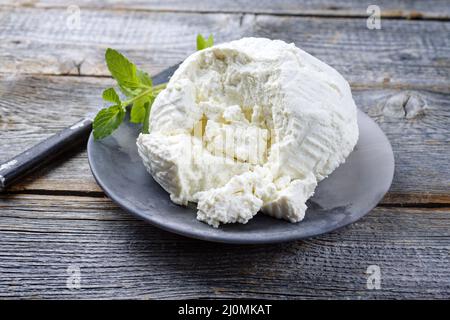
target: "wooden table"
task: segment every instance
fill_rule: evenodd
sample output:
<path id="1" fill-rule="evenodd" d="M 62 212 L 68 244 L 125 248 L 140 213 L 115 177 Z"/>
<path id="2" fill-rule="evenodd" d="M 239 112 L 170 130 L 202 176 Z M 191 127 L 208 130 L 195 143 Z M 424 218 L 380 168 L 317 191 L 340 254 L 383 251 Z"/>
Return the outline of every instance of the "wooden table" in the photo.
<path id="1" fill-rule="evenodd" d="M 112 47 L 122 51 L 140 66 L 153 74 L 180 61 L 195 50 L 196 33 L 214 34 L 218 43 L 251 35 L 282 39 L 292 42 L 336 68 L 350 81 L 357 106 L 376 120 L 391 141 L 395 155 L 396 169 L 392 188 L 377 208 L 360 221 L 338 231 L 308 240 L 274 245 L 242 246 L 216 244 L 189 239 L 160 230 L 136 219 L 120 209 L 105 196 L 91 175 L 84 146 L 0 195 L 0 298 L 7 298 L 272 298 L 450 298 L 450 20 L 449 0 L 409 1 L 264 0 L 256 1 L 183 0 L 115 2 L 111 0 L 43 1 L 2 0 L 0 6 L 0 163 L 72 123 L 101 104 L 101 90 L 112 84 L 103 60 L 105 48 Z M 368 3 L 381 6 L 381 30 L 366 28 Z M 373 267 L 380 270 L 379 290 L 366 285 Z M 77 5 L 80 10 L 79 26 L 76 19 L 77 9 L 68 5 Z"/>

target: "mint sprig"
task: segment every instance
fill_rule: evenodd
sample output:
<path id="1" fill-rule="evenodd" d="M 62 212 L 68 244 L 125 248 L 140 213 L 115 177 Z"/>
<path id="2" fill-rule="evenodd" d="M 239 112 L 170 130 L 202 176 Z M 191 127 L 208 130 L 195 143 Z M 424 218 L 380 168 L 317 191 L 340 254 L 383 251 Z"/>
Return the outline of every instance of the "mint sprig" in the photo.
<path id="1" fill-rule="evenodd" d="M 120 126 L 125 116 L 127 106 L 131 106 L 131 110 L 130 121 L 134 123 L 143 123 L 145 115 L 145 104 L 153 101 L 155 97 L 161 90 L 165 88 L 166 84 L 154 88 L 152 84 L 152 79 L 147 73 L 139 69 L 123 55 L 116 50 L 108 48 L 105 54 L 105 58 L 107 66 L 111 74 L 116 81 L 119 89 L 127 99 L 122 101 L 120 97 L 114 88 L 108 88 L 103 92 L 102 97 L 108 103 L 114 104 L 101 110 L 94 119 L 93 126 L 93 134 L 95 139 L 101 139 L 109 135 Z"/>
<path id="2" fill-rule="evenodd" d="M 208 35 L 210 36 L 206 39 L 200 34 L 198 34 L 197 37 L 197 51 L 199 51 L 205 49 L 214 45 L 214 40 L 212 35 Z"/>
<path id="3" fill-rule="evenodd" d="M 149 120 L 151 107 L 157 95 L 166 88 L 167 82 L 153 87 L 152 79 L 146 72 L 139 69 L 123 55 L 114 49 L 108 48 L 105 53 L 105 60 L 108 68 L 112 76 L 116 81 L 119 89 L 126 98 L 126 100 L 122 100 L 114 88 L 109 88 L 103 91 L 102 98 L 111 105 L 100 110 L 94 119 L 93 124 L 93 134 L 95 139 L 102 139 L 109 135 L 119 127 L 125 117 L 127 107 L 131 105 L 130 122 L 143 124 L 142 129 L 142 133 L 149 133 Z M 197 37 L 197 50 L 201 50 L 213 46 L 214 41 L 211 34 L 206 40 L 200 33 Z"/>

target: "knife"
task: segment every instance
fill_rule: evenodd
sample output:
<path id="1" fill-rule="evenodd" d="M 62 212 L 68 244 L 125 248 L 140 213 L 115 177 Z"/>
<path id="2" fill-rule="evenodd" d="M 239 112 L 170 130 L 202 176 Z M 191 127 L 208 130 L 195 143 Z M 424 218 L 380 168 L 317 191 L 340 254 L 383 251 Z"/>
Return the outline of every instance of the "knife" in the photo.
<path id="1" fill-rule="evenodd" d="M 92 123 L 96 113 L 92 113 L 70 126 L 51 136 L 45 140 L 28 149 L 20 154 L 8 160 L 0 165 L 0 192 L 4 190 L 30 173 L 48 163 L 56 157 L 81 144 L 86 142 L 92 129 Z M 173 66 L 152 77 L 153 83 L 156 85 L 167 82 L 178 67 L 179 63 Z"/>

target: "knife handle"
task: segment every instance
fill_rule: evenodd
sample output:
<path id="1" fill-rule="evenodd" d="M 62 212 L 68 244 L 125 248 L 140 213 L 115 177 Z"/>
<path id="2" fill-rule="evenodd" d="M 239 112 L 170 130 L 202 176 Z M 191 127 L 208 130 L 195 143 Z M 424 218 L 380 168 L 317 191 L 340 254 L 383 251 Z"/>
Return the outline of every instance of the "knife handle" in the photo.
<path id="1" fill-rule="evenodd" d="M 92 128 L 92 120 L 88 118 L 84 118 L 71 126 L 66 128 L 20 154 L 12 158 L 0 165 L 0 190 L 4 190 L 6 188 L 12 183 L 23 177 L 34 170 L 49 162 L 57 156 L 78 144 L 87 140 Z"/>

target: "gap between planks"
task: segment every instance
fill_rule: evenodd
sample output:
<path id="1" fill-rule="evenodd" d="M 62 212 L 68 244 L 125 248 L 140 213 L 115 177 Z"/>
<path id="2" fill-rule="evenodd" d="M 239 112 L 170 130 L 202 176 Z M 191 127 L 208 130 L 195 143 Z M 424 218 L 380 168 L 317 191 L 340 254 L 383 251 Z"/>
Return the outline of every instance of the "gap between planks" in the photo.
<path id="1" fill-rule="evenodd" d="M 404 202 L 398 201 L 406 196 L 388 193 L 385 196 L 376 207 L 389 208 L 427 208 L 431 209 L 435 208 L 440 209 L 450 209 L 450 200 L 448 196 L 444 195 L 433 195 L 429 201 L 429 202 L 410 202 L 406 201 Z M 14 190 L 7 190 L 0 193 L 0 200 L 11 196 L 30 195 L 36 195 L 60 197 L 106 198 L 108 198 L 104 192 L 100 191 L 65 190 L 34 189 L 18 189 Z M 421 195 L 409 195 L 405 198 L 414 197 L 420 199 Z"/>
<path id="2" fill-rule="evenodd" d="M 397 83 L 384 82 L 374 83 L 367 83 L 353 82 L 349 81 L 352 90 L 356 89 L 360 90 L 369 89 L 386 89 L 409 90 L 426 90 L 438 93 L 450 93 L 450 83 L 447 85 L 425 85 L 419 84 Z M 69 73 L 65 74 L 61 73 L 43 73 L 22 72 L 13 75 L 17 77 L 23 76 L 32 77 L 46 77 L 50 78 L 54 77 L 61 78 L 80 78 L 89 80 L 90 79 L 114 79 L 109 75 L 81 74 L 73 74 Z M 0 78 L 6 78 L 14 73 L 0 71 Z M 154 76 L 158 73 L 150 75 Z"/>
<path id="3" fill-rule="evenodd" d="M 120 12 L 138 12 L 161 13 L 199 14 L 217 14 L 244 15 L 261 15 L 287 17 L 298 17 L 321 18 L 328 19 L 332 18 L 355 19 L 367 19 L 370 15 L 358 11 L 352 12 L 344 10 L 341 11 L 328 9 L 322 10 L 312 10 L 308 12 L 297 12 L 293 13 L 283 12 L 274 12 L 267 10 L 239 11 L 231 10 L 205 10 L 189 9 L 163 8 L 117 7 L 109 7 L 82 5 L 80 9 L 101 11 Z M 425 13 L 413 10 L 385 10 L 381 12 L 381 18 L 388 20 L 411 20 L 434 21 L 450 21 L 450 16 L 442 16 L 435 14 Z M 46 5 L 36 6 L 29 3 L 16 5 L 6 4 L 0 4 L 0 9 L 27 8 L 48 10 L 65 8 L 68 6 L 62 5 Z"/>

